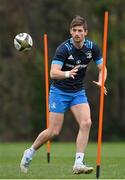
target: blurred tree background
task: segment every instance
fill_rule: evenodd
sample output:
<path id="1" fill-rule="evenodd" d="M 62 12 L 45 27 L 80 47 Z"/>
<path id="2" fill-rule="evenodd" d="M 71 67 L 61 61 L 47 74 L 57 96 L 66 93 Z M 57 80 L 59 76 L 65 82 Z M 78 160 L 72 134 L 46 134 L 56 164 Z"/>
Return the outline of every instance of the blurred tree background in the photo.
<path id="1" fill-rule="evenodd" d="M 35 139 L 38 133 L 46 127 L 45 112 L 45 93 L 43 47 L 43 37 L 44 33 L 48 33 L 49 51 L 49 60 L 50 64 L 56 48 L 60 43 L 70 37 L 69 30 L 69 25 L 72 19 L 76 15 L 80 15 L 86 18 L 88 22 L 89 32 L 88 37 L 95 42 L 102 48 L 103 42 L 103 32 L 104 14 L 105 10 L 109 10 L 109 21 L 108 42 L 107 57 L 108 79 L 106 83 L 108 90 L 108 94 L 105 98 L 105 106 L 103 126 L 103 140 L 108 141 L 119 140 L 123 140 L 125 136 L 125 75 L 124 71 L 125 67 L 125 48 L 124 44 L 125 30 L 125 13 L 124 9 L 125 5 L 125 0 L 104 0 L 87 0 L 65 0 L 61 1 L 57 0 L 0 0 L 0 62 L 0 141 L 22 141 Z M 87 79 L 86 87 L 92 114 L 92 121 L 93 123 L 90 135 L 90 140 L 97 140 L 99 105 L 99 89 L 92 84 L 92 80 L 97 80 L 97 71 L 96 66 L 91 62 L 87 74 L 86 81 Z M 71 113 L 67 112 L 65 116 L 65 119 L 62 131 L 57 140 L 70 141 L 75 139 L 78 128 L 76 123 Z M 21 32 L 28 32 L 32 37 L 34 42 L 34 46 L 32 50 L 27 52 L 18 52 L 13 45 L 13 40 L 16 34 Z"/>

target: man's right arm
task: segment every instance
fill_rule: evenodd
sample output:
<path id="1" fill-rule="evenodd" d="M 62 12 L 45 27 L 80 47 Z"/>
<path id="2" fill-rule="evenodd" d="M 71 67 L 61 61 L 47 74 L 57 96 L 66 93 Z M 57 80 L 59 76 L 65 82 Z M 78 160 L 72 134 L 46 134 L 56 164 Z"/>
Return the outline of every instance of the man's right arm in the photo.
<path id="1" fill-rule="evenodd" d="M 74 67 L 72 70 L 68 71 L 63 71 L 61 70 L 62 66 L 58 64 L 52 64 L 51 67 L 50 71 L 50 75 L 51 79 L 63 79 L 72 77 L 74 80 L 74 76 L 77 74 L 78 68 L 78 66 Z"/>
<path id="2" fill-rule="evenodd" d="M 63 42 L 61 45 L 57 47 L 55 54 L 53 58 L 50 71 L 50 75 L 51 79 L 64 79 L 72 77 L 73 79 L 76 77 L 73 77 L 77 74 L 78 68 L 78 66 L 73 68 L 72 70 L 68 71 L 63 70 L 62 72 L 62 67 L 65 61 L 68 57 L 69 55 L 69 51 Z"/>

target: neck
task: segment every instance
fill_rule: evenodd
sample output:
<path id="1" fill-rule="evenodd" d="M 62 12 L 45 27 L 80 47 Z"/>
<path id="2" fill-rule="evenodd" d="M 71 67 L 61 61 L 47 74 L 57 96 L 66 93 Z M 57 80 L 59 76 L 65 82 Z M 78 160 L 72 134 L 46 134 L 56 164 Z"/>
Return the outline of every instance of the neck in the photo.
<path id="1" fill-rule="evenodd" d="M 78 42 L 78 43 L 73 40 L 73 44 L 77 49 L 81 49 L 83 47 L 84 41 L 84 39 L 82 42 Z"/>

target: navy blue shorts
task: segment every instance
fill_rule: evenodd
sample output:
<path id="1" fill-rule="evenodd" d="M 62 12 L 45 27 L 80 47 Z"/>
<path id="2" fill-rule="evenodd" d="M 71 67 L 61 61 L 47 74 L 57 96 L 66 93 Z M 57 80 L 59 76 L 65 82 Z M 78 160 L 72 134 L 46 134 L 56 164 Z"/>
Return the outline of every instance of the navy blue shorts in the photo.
<path id="1" fill-rule="evenodd" d="M 75 105 L 84 103 L 88 103 L 87 97 L 85 91 L 86 90 L 81 90 L 77 92 L 74 93 L 70 92 L 65 92 L 53 86 L 50 87 L 49 102 L 49 110 L 50 112 L 63 113 L 72 106 Z"/>

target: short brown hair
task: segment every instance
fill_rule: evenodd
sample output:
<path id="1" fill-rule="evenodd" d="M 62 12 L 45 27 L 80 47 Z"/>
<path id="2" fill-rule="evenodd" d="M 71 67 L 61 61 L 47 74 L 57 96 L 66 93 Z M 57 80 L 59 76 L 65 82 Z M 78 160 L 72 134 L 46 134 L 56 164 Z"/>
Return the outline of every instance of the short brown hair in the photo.
<path id="1" fill-rule="evenodd" d="M 83 27 L 85 31 L 88 30 L 87 24 L 86 20 L 82 17 L 77 15 L 74 19 L 73 17 L 73 21 L 72 19 L 70 26 L 70 30 L 72 27 L 79 26 L 83 26 Z"/>

